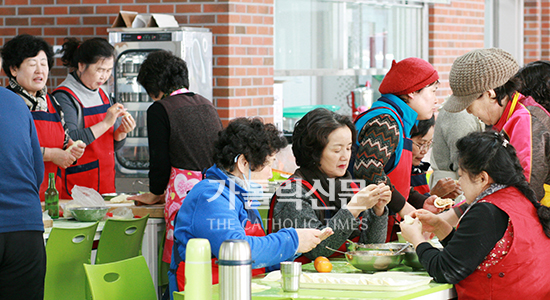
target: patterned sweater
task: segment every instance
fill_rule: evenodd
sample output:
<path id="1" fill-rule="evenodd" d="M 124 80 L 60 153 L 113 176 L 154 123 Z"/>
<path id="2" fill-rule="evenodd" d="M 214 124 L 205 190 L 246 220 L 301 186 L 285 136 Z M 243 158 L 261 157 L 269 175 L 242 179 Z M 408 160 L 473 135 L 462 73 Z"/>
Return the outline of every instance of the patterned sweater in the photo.
<path id="1" fill-rule="evenodd" d="M 354 164 L 354 177 L 358 179 L 364 179 L 367 184 L 376 183 L 381 180 L 392 186 L 392 199 L 388 206 L 393 212 L 400 212 L 406 202 L 406 198 L 395 189 L 386 173 L 396 162 L 400 158 L 400 153 L 396 153 L 400 138 L 410 134 L 401 132 L 398 122 L 393 116 L 387 113 L 383 113 L 368 120 L 362 128 L 358 130 L 358 147 Z M 416 112 L 406 104 L 401 99 L 391 101 L 402 109 L 404 115 L 402 117 L 405 126 L 405 130 L 412 127 L 416 121 Z M 397 98 L 391 94 L 385 96 L 393 96 L 392 99 Z"/>

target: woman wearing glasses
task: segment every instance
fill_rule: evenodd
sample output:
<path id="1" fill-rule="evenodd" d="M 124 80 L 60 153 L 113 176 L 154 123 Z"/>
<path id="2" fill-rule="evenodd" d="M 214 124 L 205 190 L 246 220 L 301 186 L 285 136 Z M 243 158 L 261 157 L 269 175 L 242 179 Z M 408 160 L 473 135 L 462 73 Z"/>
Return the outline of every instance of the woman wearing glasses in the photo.
<path id="1" fill-rule="evenodd" d="M 432 146 L 433 140 L 435 120 L 433 116 L 429 119 L 419 121 L 417 125 L 411 130 L 412 150 L 412 161 L 411 184 L 411 188 L 408 201 L 412 206 L 418 209 L 423 207 L 425 201 L 433 201 L 436 197 L 428 198 L 433 195 L 444 198 L 455 198 L 463 192 L 453 178 L 443 178 L 439 180 L 431 190 L 428 185 L 426 173 L 430 167 L 430 163 L 422 161 L 422 160 Z M 432 210 L 429 205 L 423 208 Z"/>

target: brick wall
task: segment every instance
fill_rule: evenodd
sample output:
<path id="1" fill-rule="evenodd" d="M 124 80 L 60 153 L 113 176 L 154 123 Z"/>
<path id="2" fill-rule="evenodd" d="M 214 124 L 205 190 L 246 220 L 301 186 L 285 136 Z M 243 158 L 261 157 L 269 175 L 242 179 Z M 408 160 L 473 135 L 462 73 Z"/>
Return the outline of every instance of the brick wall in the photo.
<path id="1" fill-rule="evenodd" d="M 108 38 L 107 32 L 120 10 L 135 11 L 142 13 L 165 13 L 175 15 L 180 25 L 204 27 L 210 28 L 213 33 L 213 47 L 214 103 L 224 123 L 233 118 L 241 116 L 263 116 L 266 122 L 272 122 L 273 118 L 273 0 L 214 0 L 210 1 L 190 0 L 0 0 L 0 40 L 1 44 L 19 34 L 25 33 L 44 37 L 51 45 L 61 45 L 65 37 L 69 36 L 85 39 L 98 36 Z M 59 85 L 68 73 L 58 59 L 55 66 L 51 71 L 48 87 L 51 89 Z M 1 84 L 6 85 L 6 77 L 2 77 Z"/>
<path id="2" fill-rule="evenodd" d="M 526 63 L 537 60 L 550 60 L 550 1 L 546 0 L 526 0 L 524 3 L 524 63 Z"/>
<path id="3" fill-rule="evenodd" d="M 440 74 L 440 83 L 438 94 L 438 100 L 442 103 L 445 97 L 451 94 L 448 80 L 450 71 L 452 64 L 456 58 L 473 49 L 484 47 L 484 11 L 485 7 L 484 0 L 471 0 L 467 1 L 453 1 L 449 4 L 435 4 L 430 6 L 429 11 L 429 60 Z"/>

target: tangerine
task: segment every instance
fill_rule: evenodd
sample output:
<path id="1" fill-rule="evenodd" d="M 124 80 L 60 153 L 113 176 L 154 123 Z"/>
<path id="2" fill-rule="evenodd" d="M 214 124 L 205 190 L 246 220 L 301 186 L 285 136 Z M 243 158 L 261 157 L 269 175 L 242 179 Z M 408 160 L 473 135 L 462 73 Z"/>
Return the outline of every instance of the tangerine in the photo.
<path id="1" fill-rule="evenodd" d="M 323 260 L 319 262 L 315 267 L 316 270 L 321 273 L 326 273 L 331 272 L 333 267 L 330 261 L 323 261 Z"/>
<path id="2" fill-rule="evenodd" d="M 314 266 L 317 270 L 317 265 L 322 261 L 329 262 L 329 259 L 323 256 L 320 256 L 316 258 L 314 262 Z"/>

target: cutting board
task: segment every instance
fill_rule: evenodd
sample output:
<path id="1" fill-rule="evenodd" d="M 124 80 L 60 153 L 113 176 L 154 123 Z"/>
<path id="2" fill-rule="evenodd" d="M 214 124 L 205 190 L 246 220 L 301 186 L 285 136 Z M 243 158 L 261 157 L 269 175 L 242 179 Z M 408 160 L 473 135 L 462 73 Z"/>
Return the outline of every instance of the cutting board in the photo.
<path id="1" fill-rule="evenodd" d="M 109 207 L 109 212 L 117 208 L 122 207 L 126 207 L 131 209 L 134 216 L 142 217 L 148 214 L 150 218 L 164 218 L 164 210 L 165 204 L 161 204 L 147 205 L 137 206 L 133 203 L 112 203 L 109 201 L 105 201 L 105 205 Z"/>

